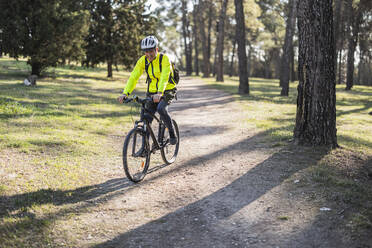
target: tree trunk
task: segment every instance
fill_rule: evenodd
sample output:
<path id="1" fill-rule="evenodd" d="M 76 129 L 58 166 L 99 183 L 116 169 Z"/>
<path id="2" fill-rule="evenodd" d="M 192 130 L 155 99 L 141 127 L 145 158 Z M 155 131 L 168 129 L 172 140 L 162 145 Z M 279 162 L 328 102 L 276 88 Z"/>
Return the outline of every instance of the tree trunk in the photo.
<path id="1" fill-rule="evenodd" d="M 359 58 L 358 69 L 357 80 L 357 84 L 361 84 L 360 82 L 361 78 L 361 74 L 363 61 L 363 51 L 360 51 L 359 54 Z"/>
<path id="2" fill-rule="evenodd" d="M 32 58 L 31 61 L 29 63 L 31 66 L 32 70 L 31 75 L 37 75 L 39 77 L 41 74 L 42 68 L 42 64 L 39 62 L 34 61 Z"/>
<path id="3" fill-rule="evenodd" d="M 273 51 L 273 55 L 274 69 L 274 73 L 273 78 L 281 79 L 280 78 L 280 69 L 281 63 L 280 48 L 275 48 Z M 288 80 L 289 78 L 289 70 L 288 71 Z M 288 67 L 289 69 L 289 64 L 288 63 Z M 275 46 L 277 46 L 276 43 Z"/>
<path id="4" fill-rule="evenodd" d="M 111 59 L 108 59 L 107 64 L 107 72 L 108 72 L 107 76 L 108 78 L 112 78 L 113 76 L 112 64 L 113 64 Z"/>
<path id="5" fill-rule="evenodd" d="M 238 45 L 239 70 L 239 94 L 249 94 L 249 81 L 247 71 L 247 60 L 245 42 L 245 24 L 243 6 L 243 0 L 234 0 L 235 4 L 236 28 L 236 37 Z"/>
<path id="6" fill-rule="evenodd" d="M 338 84 L 341 84 L 342 82 L 342 53 L 343 49 L 340 49 L 339 52 L 339 57 L 338 68 L 337 66 L 338 70 Z M 343 41 L 341 43 L 342 45 L 341 46 L 343 47 Z"/>
<path id="7" fill-rule="evenodd" d="M 236 46 L 236 39 L 234 39 L 233 42 L 232 54 L 231 59 L 230 66 L 229 75 L 231 78 L 234 74 L 234 61 Z"/>
<path id="8" fill-rule="evenodd" d="M 281 61 L 280 70 L 280 86 L 282 87 L 281 94 L 283 96 L 288 96 L 289 92 L 290 67 L 290 59 L 291 51 L 293 48 L 293 40 L 296 17 L 297 0 L 289 0 L 288 4 L 289 6 L 289 13 L 287 21 L 285 38 L 283 48 L 283 53 Z"/>
<path id="9" fill-rule="evenodd" d="M 350 1 L 348 6 L 350 12 L 349 13 L 349 27 L 352 26 L 352 30 L 348 29 L 349 32 L 348 37 L 348 49 L 347 68 L 347 72 L 346 89 L 344 90 L 349 90 L 353 87 L 354 81 L 354 56 L 357 44 L 359 32 L 362 16 L 362 12 L 359 7 L 355 11 L 352 6 L 352 1 Z"/>
<path id="10" fill-rule="evenodd" d="M 223 76 L 224 72 L 224 59 L 223 55 L 224 47 L 224 22 L 226 18 L 227 5 L 228 1 L 229 0 L 223 0 L 218 26 L 217 48 L 218 57 L 216 77 L 216 81 L 221 82 L 225 81 L 224 80 Z"/>
<path id="11" fill-rule="evenodd" d="M 269 79 L 271 79 L 271 74 L 272 72 L 270 64 L 271 64 L 271 55 L 267 55 L 269 56 L 264 56 L 264 78 Z M 271 53 L 271 52 L 272 51 L 268 52 Z"/>
<path id="12" fill-rule="evenodd" d="M 290 53 L 291 51 L 290 58 L 291 70 L 291 74 L 290 81 L 293 82 L 296 80 L 295 66 L 294 51 L 294 46 L 292 45 L 291 49 Z"/>
<path id="13" fill-rule="evenodd" d="M 192 51 L 191 46 L 190 35 L 189 26 L 189 22 L 187 16 L 187 2 L 186 0 L 182 0 L 182 31 L 184 43 L 185 52 L 186 62 L 186 75 L 188 75 L 188 76 L 192 74 L 192 57 L 191 53 Z"/>
<path id="14" fill-rule="evenodd" d="M 334 34 L 335 44 L 336 54 L 338 54 L 338 52 L 341 48 L 342 50 L 339 39 L 340 32 L 342 28 L 341 15 L 342 8 L 342 4 L 343 0 L 335 0 L 335 4 L 334 21 Z M 335 71 L 337 71 L 337 56 L 335 56 Z"/>
<path id="15" fill-rule="evenodd" d="M 217 58 L 218 53 L 217 46 L 214 53 L 214 61 L 212 66 L 211 64 L 212 72 L 212 76 L 215 77 L 217 69 L 218 63 L 217 61 L 218 57 Z"/>
<path id="16" fill-rule="evenodd" d="M 208 54 L 207 38 L 205 30 L 205 19 L 203 14 L 202 11 L 199 14 L 200 33 L 201 37 L 202 46 L 203 54 L 203 67 L 202 65 L 203 71 L 203 77 L 209 77 L 210 73 L 210 64 Z M 200 1 L 200 6 L 201 10 L 203 10 L 205 5 L 205 2 L 201 0 Z"/>
<path id="17" fill-rule="evenodd" d="M 193 27 L 194 49 L 195 53 L 194 58 L 194 70 L 196 75 L 199 76 L 199 63 L 198 55 L 199 57 L 198 44 L 199 46 L 198 41 L 199 38 L 198 33 L 197 23 L 199 12 L 199 5 L 194 3 L 193 17 L 194 23 Z"/>
<path id="18" fill-rule="evenodd" d="M 208 51 L 208 60 L 210 70 L 211 68 L 210 60 L 211 58 L 211 35 L 213 15 L 213 10 L 211 2 L 207 1 L 206 3 L 207 5 L 205 6 L 209 9 L 208 14 L 208 26 L 207 31 L 208 29 L 208 35 L 207 37 L 208 43 L 207 47 Z"/>
<path id="19" fill-rule="evenodd" d="M 250 43 L 248 43 L 248 49 L 247 64 L 247 75 L 249 79 L 251 68 L 251 56 L 253 48 L 252 47 Z"/>
<path id="20" fill-rule="evenodd" d="M 348 49 L 347 67 L 346 86 L 345 91 L 351 90 L 354 84 L 353 79 L 354 81 L 354 56 L 356 47 L 356 43 L 354 46 L 354 40 L 353 42 L 354 37 L 349 40 Z"/>
<path id="21" fill-rule="evenodd" d="M 299 56 L 299 79 L 297 103 L 296 123 L 294 133 L 295 143 L 302 145 L 312 145 L 317 146 L 324 145 L 333 148 L 337 147 L 336 124 L 336 104 L 334 60 L 335 52 L 333 26 L 332 0 L 315 1 L 311 0 L 300 0 L 298 4 Z"/>

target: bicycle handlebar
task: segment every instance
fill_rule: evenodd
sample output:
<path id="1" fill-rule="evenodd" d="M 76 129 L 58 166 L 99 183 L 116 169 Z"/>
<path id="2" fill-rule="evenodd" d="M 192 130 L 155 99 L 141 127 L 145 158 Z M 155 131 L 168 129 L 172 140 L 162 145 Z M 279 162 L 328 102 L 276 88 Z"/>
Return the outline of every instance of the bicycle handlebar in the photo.
<path id="1" fill-rule="evenodd" d="M 143 104 L 147 102 L 153 102 L 153 99 L 151 97 L 141 98 L 137 96 L 133 96 L 132 98 L 127 98 L 124 102 L 124 103 L 128 103 L 134 101 L 132 102 L 137 102 L 141 104 Z"/>

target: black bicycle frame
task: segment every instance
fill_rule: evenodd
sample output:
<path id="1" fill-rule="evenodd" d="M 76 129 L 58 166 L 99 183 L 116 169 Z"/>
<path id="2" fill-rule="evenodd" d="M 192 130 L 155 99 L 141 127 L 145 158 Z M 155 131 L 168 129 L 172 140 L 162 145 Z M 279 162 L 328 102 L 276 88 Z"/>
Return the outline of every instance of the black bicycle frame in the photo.
<path id="1" fill-rule="evenodd" d="M 138 125 L 138 123 L 143 122 L 145 125 L 146 130 L 143 131 L 149 131 L 150 135 L 152 139 L 156 146 L 151 149 L 152 152 L 154 149 L 161 149 L 162 146 L 159 142 L 155 135 L 153 130 L 152 129 L 151 124 L 144 116 L 144 114 L 145 112 L 149 114 L 159 123 L 158 138 L 160 138 L 160 134 L 162 125 L 165 125 L 160 119 L 150 112 L 144 107 L 142 107 L 141 112 L 141 116 L 139 121 L 136 121 L 136 125 Z"/>

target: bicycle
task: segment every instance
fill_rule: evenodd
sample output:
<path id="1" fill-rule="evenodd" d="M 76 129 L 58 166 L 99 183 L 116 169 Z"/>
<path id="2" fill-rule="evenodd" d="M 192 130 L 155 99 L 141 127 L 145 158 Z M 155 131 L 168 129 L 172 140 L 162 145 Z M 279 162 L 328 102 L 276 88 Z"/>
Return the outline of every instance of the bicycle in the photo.
<path id="1" fill-rule="evenodd" d="M 151 154 L 159 150 L 161 151 L 161 157 L 166 165 L 170 165 L 175 161 L 178 154 L 180 138 L 179 137 L 179 130 L 176 121 L 172 119 L 175 133 L 177 137 L 177 142 L 175 145 L 171 145 L 169 141 L 169 132 L 164 122 L 154 114 L 150 113 L 146 108 L 147 103 L 152 105 L 153 101 L 151 97 L 141 98 L 135 95 L 133 98 L 129 98 L 124 101 L 126 103 L 133 102 L 141 104 L 141 109 L 140 120 L 136 121 L 133 129 L 126 136 L 123 147 L 123 165 L 125 173 L 128 179 L 136 183 L 142 181 L 148 170 L 150 163 L 150 158 Z M 158 124 L 158 131 L 157 138 L 148 120 L 144 117 L 144 113 L 150 114 Z M 150 146 L 150 138 L 151 136 L 152 146 Z"/>

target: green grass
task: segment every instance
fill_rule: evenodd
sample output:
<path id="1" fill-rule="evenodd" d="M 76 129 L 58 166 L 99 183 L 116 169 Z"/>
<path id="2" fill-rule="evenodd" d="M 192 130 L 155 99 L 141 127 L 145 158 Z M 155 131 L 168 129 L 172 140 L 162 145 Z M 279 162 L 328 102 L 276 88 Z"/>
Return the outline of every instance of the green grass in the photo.
<path id="1" fill-rule="evenodd" d="M 278 216 L 277 219 L 280 220 L 285 221 L 289 220 L 289 217 L 287 216 Z"/>
<path id="2" fill-rule="evenodd" d="M 237 95 L 239 80 L 235 77 L 225 77 L 225 83 L 217 82 L 213 79 L 204 79 L 212 87 L 226 91 L 234 95 L 237 101 L 241 104 L 243 111 L 246 115 L 246 125 L 267 132 L 270 141 L 278 145 L 282 144 L 281 142 L 286 141 L 292 138 L 295 121 L 296 109 L 297 87 L 297 82 L 290 83 L 289 97 L 280 96 L 280 92 L 279 81 L 266 79 L 254 78 L 249 78 L 250 95 L 246 96 Z M 372 118 L 369 114 L 372 110 L 372 87 L 358 85 L 353 87 L 353 91 L 344 91 L 345 85 L 337 85 L 336 90 L 336 95 L 337 133 L 339 145 L 346 148 L 372 154 Z"/>
<path id="3" fill-rule="evenodd" d="M 322 160 L 306 169 L 304 172 L 305 177 L 311 178 L 311 184 L 316 187 L 325 194 L 327 200 L 337 208 L 346 209 L 345 214 L 345 219 L 344 223 L 346 227 L 350 228 L 351 233 L 356 237 L 367 229 L 369 233 L 372 228 L 372 213 L 371 209 L 372 203 L 372 184 L 371 180 L 372 170 L 372 156 L 367 156 L 363 153 L 345 149 L 337 149 L 332 151 L 322 158 Z"/>
<path id="4" fill-rule="evenodd" d="M 126 105 L 120 105 L 116 102 L 116 98 L 121 92 L 129 73 L 122 70 L 114 73 L 114 79 L 107 79 L 105 68 L 85 69 L 76 66 L 71 68 L 67 67 L 54 68 L 47 72 L 45 77 L 38 79 L 36 87 L 28 87 L 22 84 L 24 77 L 23 73 L 27 74 L 28 65 L 23 61 L 17 61 L 7 58 L 0 58 L 0 66 L 0 148 L 14 152 L 21 152 L 29 154 L 32 158 L 30 166 L 45 169 L 53 174 L 57 167 L 66 168 L 65 175 L 70 177 L 64 181 L 56 180 L 51 185 L 71 185 L 66 188 L 80 186 L 75 179 L 81 176 L 82 170 L 81 166 L 87 159 L 99 154 L 113 155 L 116 151 L 110 145 L 110 137 L 123 136 L 132 125 L 130 113 L 132 112 L 130 107 Z M 17 173 L 17 168 L 8 166 L 7 161 L 0 160 L 0 166 L 8 173 Z M 143 94 L 144 86 L 142 82 L 137 93 Z M 44 178 L 37 178 L 33 181 L 45 181 Z M 18 188 L 21 192 L 25 185 L 21 184 Z M 53 77 L 47 76 L 53 73 Z"/>
<path id="5" fill-rule="evenodd" d="M 24 86 L 23 81 L 30 69 L 24 60 L 17 61 L 4 57 L 0 59 L 0 220 L 0 242 L 3 247 L 49 247 L 52 228 L 57 217 L 65 212 L 69 214 L 76 210 L 58 206 L 60 202 L 78 201 L 81 197 L 88 197 L 90 193 L 83 191 L 82 196 L 78 193 L 87 186 L 99 184 L 102 180 L 100 173 L 96 173 L 103 165 L 103 161 L 120 156 L 120 147 L 113 147 L 113 139 L 117 138 L 122 142 L 128 129 L 133 126 L 131 117 L 132 109 L 129 105 L 119 105 L 116 100 L 122 90 L 129 73 L 123 70 L 114 71 L 114 79 L 106 78 L 106 67 L 100 67 L 92 69 L 82 68 L 78 66 L 68 66 L 49 69 L 44 77 L 38 79 L 36 87 Z M 140 83 L 136 94 L 144 94 L 145 84 Z M 132 118 L 137 119 L 136 112 Z"/>
<path id="6" fill-rule="evenodd" d="M 206 80 L 211 86 L 233 94 L 235 98 L 240 104 L 246 117 L 245 118 L 245 124 L 247 127 L 254 128 L 266 133 L 266 138 L 267 142 L 271 142 L 273 146 L 281 146 L 285 145 L 285 142 L 292 138 L 294 125 L 296 106 L 295 107 L 296 97 L 291 87 L 290 97 L 280 97 L 280 90 L 278 80 L 271 80 L 256 78 L 249 78 L 250 94 L 246 96 L 237 95 L 237 91 L 239 82 L 238 78 L 234 77 L 230 78 L 226 77 L 224 83 L 218 83 L 211 79 Z"/>
<path id="7" fill-rule="evenodd" d="M 74 69 L 58 68 L 54 70 L 54 77 L 39 78 L 37 87 L 27 87 L 22 84 L 23 76 L 15 77 L 9 70 L 1 72 L 0 81 L 0 121 L 1 148 L 13 147 L 29 149 L 33 151 L 58 147 L 67 147 L 84 152 L 92 152 L 102 149 L 93 143 L 99 134 L 119 134 L 126 129 L 125 125 L 130 109 L 125 106 L 116 104 L 116 97 L 121 93 L 124 82 L 129 74 L 125 72 L 116 72 L 114 80 L 109 80 L 105 77 L 105 73 L 100 70 L 83 70 L 78 67 Z M 27 67 L 24 62 L 18 62 L 18 67 L 10 66 L 15 62 L 9 59 L 3 58 L 0 61 L 2 68 L 14 69 Z"/>

